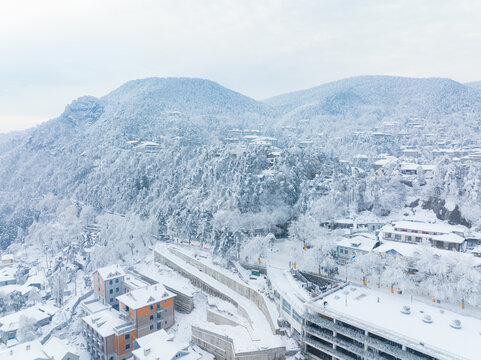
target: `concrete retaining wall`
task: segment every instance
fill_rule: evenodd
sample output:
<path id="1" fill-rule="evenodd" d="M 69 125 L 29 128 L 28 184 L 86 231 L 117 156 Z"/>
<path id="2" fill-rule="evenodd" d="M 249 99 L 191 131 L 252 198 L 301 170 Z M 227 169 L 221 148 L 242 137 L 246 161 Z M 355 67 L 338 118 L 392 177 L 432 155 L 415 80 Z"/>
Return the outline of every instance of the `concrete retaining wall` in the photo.
<path id="1" fill-rule="evenodd" d="M 201 348 L 215 355 L 217 360 L 278 360 L 284 358 L 285 351 L 284 347 L 261 350 L 249 352 L 235 353 L 234 348 L 233 341 L 229 338 L 195 326 L 192 326 L 192 339 Z"/>
<path id="2" fill-rule="evenodd" d="M 222 273 L 191 257 L 184 254 L 176 249 L 171 248 L 170 251 L 177 256 L 186 262 L 207 274 L 236 292 L 254 302 L 256 305 L 262 312 L 268 321 L 273 333 L 276 334 L 278 328 L 276 319 L 272 319 L 270 312 L 269 312 L 263 295 L 250 287 L 243 284 Z M 250 320 L 249 316 L 246 317 L 251 321 Z"/>
<path id="3" fill-rule="evenodd" d="M 207 309 L 207 321 L 219 325 L 240 326 L 244 326 L 243 325 L 221 314 L 210 309 Z"/>

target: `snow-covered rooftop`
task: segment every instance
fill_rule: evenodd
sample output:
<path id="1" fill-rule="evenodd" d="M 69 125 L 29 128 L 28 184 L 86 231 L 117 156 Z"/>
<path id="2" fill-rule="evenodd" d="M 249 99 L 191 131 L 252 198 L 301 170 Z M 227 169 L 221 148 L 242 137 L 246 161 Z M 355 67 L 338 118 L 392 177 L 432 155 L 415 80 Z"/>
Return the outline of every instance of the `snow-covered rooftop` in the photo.
<path id="1" fill-rule="evenodd" d="M 51 358 L 45 353 L 41 344 L 39 340 L 35 340 L 33 341 L 27 342 L 8 348 L 4 350 L 0 350 L 0 359 L 5 360 L 51 360 Z"/>
<path id="2" fill-rule="evenodd" d="M 4 316 L 0 318 L 0 328 L 2 331 L 11 330 L 15 330 L 18 328 L 20 320 L 23 317 L 34 319 L 35 323 L 45 320 L 51 317 L 58 309 L 50 306 L 42 305 L 37 305 L 30 307 L 26 308 L 14 313 Z"/>
<path id="3" fill-rule="evenodd" d="M 0 283 L 8 281 L 14 281 L 16 278 L 16 273 L 17 269 L 14 267 L 5 267 L 1 269 L 0 270 Z"/>
<path id="4" fill-rule="evenodd" d="M 33 285 L 35 284 L 44 285 L 46 281 L 46 278 L 43 272 L 38 272 L 38 273 L 30 275 L 27 280 L 25 284 L 26 285 Z"/>
<path id="5" fill-rule="evenodd" d="M 392 156 L 385 156 L 387 157 L 378 160 L 374 162 L 374 166 L 382 167 L 388 164 L 389 163 L 393 162 L 397 160 L 397 158 Z"/>
<path id="6" fill-rule="evenodd" d="M 133 325 L 122 317 L 119 312 L 111 308 L 106 310 L 83 317 L 83 321 L 94 329 L 98 333 L 103 337 L 106 337 L 115 334 L 117 329 L 133 327 Z"/>
<path id="7" fill-rule="evenodd" d="M 190 343 L 177 341 L 173 340 L 173 336 L 166 333 L 165 330 L 160 330 L 135 340 L 140 347 L 132 352 L 136 359 L 143 360 L 169 359 L 173 359 L 180 353 L 184 354 L 189 353 L 189 360 L 200 359 L 200 354 L 191 353 L 188 349 Z M 184 360 L 186 355 L 181 356 Z"/>
<path id="8" fill-rule="evenodd" d="M 419 244 L 415 244 L 393 241 L 383 240 L 381 245 L 373 250 L 373 251 L 377 253 L 398 254 L 402 256 L 409 257 L 416 257 L 420 256 L 422 249 L 423 245 Z M 430 247 L 434 255 L 441 257 L 451 257 L 455 256 L 469 263 L 470 261 L 474 267 L 481 267 L 481 257 L 477 257 L 470 253 L 458 252 Z"/>
<path id="9" fill-rule="evenodd" d="M 466 230 L 466 228 L 462 226 L 457 226 L 451 225 L 444 223 L 439 222 L 437 223 L 433 223 L 413 221 L 402 220 L 400 221 L 396 221 L 392 223 L 393 229 L 406 229 L 412 231 L 412 230 L 423 231 L 431 233 L 445 234 L 448 233 L 459 232 L 464 233 Z"/>
<path id="10" fill-rule="evenodd" d="M 418 168 L 420 168 L 425 171 L 432 171 L 436 168 L 435 167 L 434 165 L 430 165 L 413 163 L 404 162 L 400 164 L 401 168 L 401 170 L 408 171 L 417 171 Z"/>
<path id="11" fill-rule="evenodd" d="M 104 281 L 122 276 L 125 276 L 125 272 L 117 265 L 110 265 L 96 270 L 102 278 Z"/>
<path id="12" fill-rule="evenodd" d="M 95 299 L 91 300 L 87 300 L 83 302 L 82 303 L 82 308 L 89 314 L 93 314 L 97 313 L 101 311 L 107 310 L 112 307 L 109 305 L 104 304 L 99 301 Z"/>
<path id="13" fill-rule="evenodd" d="M 420 254 L 421 248 L 416 244 L 412 244 L 394 241 L 383 240 L 382 244 L 373 250 L 374 252 L 379 253 L 389 253 L 393 254 L 396 253 L 402 256 L 409 257 L 414 257 Z"/>
<path id="14" fill-rule="evenodd" d="M 148 283 L 142 280 L 131 274 L 127 274 L 124 279 L 123 282 L 123 284 L 131 289 L 136 289 L 146 287 L 149 285 Z"/>
<path id="15" fill-rule="evenodd" d="M 323 309 L 319 312 L 327 315 L 331 314 L 352 324 L 371 331 L 403 342 L 413 347 L 431 351 L 437 357 L 444 359 L 479 359 L 479 344 L 481 340 L 481 320 L 467 315 L 463 315 L 431 305 L 416 301 L 410 302 L 404 297 L 398 295 L 380 292 L 363 287 L 352 286 L 330 294 L 314 304 L 314 309 Z M 456 319 L 461 321 L 461 329 L 456 329 L 449 325 Z M 405 314 L 400 311 L 404 305 L 410 306 L 411 314 Z M 427 313 L 431 316 L 432 323 L 427 323 L 422 320 Z M 326 307 L 322 306 L 324 301 L 328 301 Z"/>
<path id="16" fill-rule="evenodd" d="M 68 345 L 67 341 L 59 339 L 58 337 L 53 336 L 43 345 L 44 352 L 53 358 L 53 360 L 63 360 L 69 353 L 73 355 L 77 355 L 76 350 L 72 346 Z"/>
<path id="17" fill-rule="evenodd" d="M 16 284 L 8 284 L 10 285 L 5 285 L 0 287 L 0 294 L 7 295 L 9 295 L 15 292 L 19 292 L 23 296 L 29 293 L 32 289 L 32 287 L 27 285 L 27 284 L 20 285 Z"/>
<path id="18" fill-rule="evenodd" d="M 434 235 L 433 234 L 432 239 L 438 241 L 446 242 L 451 243 L 462 244 L 465 240 L 465 238 L 454 233 L 448 233 L 450 234 Z"/>
<path id="19" fill-rule="evenodd" d="M 367 234 L 360 234 L 354 236 L 350 238 L 345 237 L 339 240 L 336 244 L 337 246 L 341 246 L 346 248 L 350 248 L 354 249 L 368 252 L 372 250 L 376 245 L 379 241 L 373 235 Z"/>
<path id="20" fill-rule="evenodd" d="M 133 309 L 138 309 L 142 307 L 157 303 L 162 301 L 176 296 L 176 295 L 166 290 L 164 286 L 160 284 L 155 284 L 147 287 L 141 288 L 136 289 L 118 297 L 117 298 L 119 302 L 124 304 Z"/>

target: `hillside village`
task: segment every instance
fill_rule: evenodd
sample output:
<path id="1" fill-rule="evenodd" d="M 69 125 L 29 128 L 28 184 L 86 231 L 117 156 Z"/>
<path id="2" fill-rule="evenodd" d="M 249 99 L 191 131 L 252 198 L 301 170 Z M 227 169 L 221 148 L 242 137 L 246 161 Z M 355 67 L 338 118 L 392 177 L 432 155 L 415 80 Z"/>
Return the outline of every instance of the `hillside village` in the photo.
<path id="1" fill-rule="evenodd" d="M 15 254 L 2 252 L 0 292 L 3 314 L 0 318 L 1 359 L 82 359 L 122 360 L 133 359 L 261 359 L 319 359 L 372 357 L 382 359 L 476 359 L 481 316 L 479 299 L 481 288 L 475 286 L 481 279 L 481 239 L 477 233 L 461 225 L 451 225 L 419 213 L 385 223 L 376 218 L 340 219 L 321 224 L 324 240 L 332 245 L 322 249 L 315 239 L 304 243 L 270 236 L 255 236 L 252 240 L 257 246 L 246 245 L 237 255 L 227 259 L 218 257 L 200 242 L 169 238 L 154 242 L 147 254 L 128 266 L 120 261 L 85 272 L 91 260 L 88 248 L 67 261 L 64 277 L 47 280 L 44 271 L 55 259 L 41 258 L 29 260 L 39 249 L 25 248 Z M 433 282 L 433 275 L 422 278 L 435 263 L 443 264 L 454 277 L 460 270 L 470 281 L 459 283 L 457 278 Z M 85 239 L 94 242 L 98 229 L 90 227 Z M 414 327 L 420 334 L 411 333 Z M 472 339 L 467 343 L 458 339 Z M 441 270 L 436 276 L 445 276 Z"/>
<path id="2" fill-rule="evenodd" d="M 0 2 L 0 210 L 0 360 L 481 360 L 481 32 L 481 2 L 471 1 L 233 1 L 26 1 Z"/>
<path id="3" fill-rule="evenodd" d="M 102 98 L 83 97 L 70 104 L 59 118 L 22 135 L 2 139 L 0 162 L 2 214 L 0 218 L 0 358 L 33 360 L 220 359 L 477 359 L 476 343 L 481 327 L 481 173 L 476 116 L 480 102 L 478 91 L 449 80 L 359 77 L 259 102 L 202 79 L 148 79 L 131 82 Z M 425 103 L 446 104 L 425 115 Z M 349 106 L 353 90 L 366 100 Z M 431 88 L 442 89 L 440 95 L 431 94 Z M 390 94 L 380 91 L 390 83 Z M 396 108 L 392 103 L 411 104 Z M 451 126 L 462 119 L 462 126 Z M 27 171 L 38 175 L 25 177 Z"/>

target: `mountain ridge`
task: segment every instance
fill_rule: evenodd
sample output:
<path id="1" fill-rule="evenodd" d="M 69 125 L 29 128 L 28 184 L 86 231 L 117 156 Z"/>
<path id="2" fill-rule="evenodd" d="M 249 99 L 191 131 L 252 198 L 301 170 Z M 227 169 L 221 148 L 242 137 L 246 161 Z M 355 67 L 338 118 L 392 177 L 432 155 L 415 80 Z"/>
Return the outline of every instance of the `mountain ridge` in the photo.
<path id="1" fill-rule="evenodd" d="M 349 211 L 372 211 L 378 214 L 388 214 L 404 205 L 407 190 L 398 181 L 399 175 L 393 167 L 393 175 L 378 179 L 371 173 L 370 162 L 379 154 L 399 156 L 403 146 L 419 149 L 422 157 L 432 162 L 428 151 L 423 151 L 427 141 L 434 145 L 438 135 L 443 143 L 472 146 L 478 143 L 481 112 L 479 91 L 447 79 L 426 80 L 370 76 L 345 80 L 295 93 L 265 104 L 223 87 L 209 80 L 186 78 L 150 78 L 130 81 L 101 98 L 85 96 L 72 101 L 58 117 L 10 138 L 2 136 L 0 141 L 0 247 L 27 240 L 43 241 L 53 235 L 73 237 L 68 224 L 78 222 L 86 210 L 90 222 L 105 222 L 106 213 L 119 213 L 132 221 L 136 228 L 142 223 L 151 235 L 167 234 L 189 238 L 203 238 L 219 249 L 230 249 L 254 231 L 265 231 L 284 236 L 290 224 L 314 206 L 317 220 L 328 221 L 333 217 L 349 216 Z M 446 175 L 440 172 L 435 195 L 466 193 L 465 203 L 476 197 L 450 183 L 449 193 L 444 188 Z M 366 154 L 366 163 L 353 165 L 349 161 L 359 154 Z M 153 144 L 152 151 L 145 151 L 137 145 L 147 143 Z M 457 174 L 451 177 L 460 183 L 466 177 Z M 65 224 L 64 213 L 73 214 Z M 410 125 L 411 135 L 403 133 Z M 66 228 L 67 235 L 58 230 Z"/>

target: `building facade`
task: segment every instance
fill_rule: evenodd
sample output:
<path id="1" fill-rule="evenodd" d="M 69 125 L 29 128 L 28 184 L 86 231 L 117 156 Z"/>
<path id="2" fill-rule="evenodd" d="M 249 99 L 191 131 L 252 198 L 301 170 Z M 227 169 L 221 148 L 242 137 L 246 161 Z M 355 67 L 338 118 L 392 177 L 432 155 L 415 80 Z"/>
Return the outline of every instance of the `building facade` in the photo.
<path id="1" fill-rule="evenodd" d="M 112 308 L 84 317 L 83 319 L 84 329 L 84 333 L 87 343 L 87 349 L 90 353 L 93 360 L 126 360 L 132 358 L 133 343 L 137 337 L 136 327 L 124 318 L 119 312 Z"/>
<path id="2" fill-rule="evenodd" d="M 427 243 L 437 248 L 442 249 L 460 251 L 465 251 L 467 244 L 462 229 L 443 224 L 434 224 L 410 221 L 400 221 L 392 224 L 386 225 L 381 229 L 381 238 L 384 240 L 410 243 L 414 244 Z"/>
<path id="3" fill-rule="evenodd" d="M 120 312 L 134 325 L 137 330 L 138 338 L 156 331 L 169 328 L 174 324 L 174 294 L 166 290 L 165 287 L 159 284 L 155 284 L 144 288 L 140 288 L 129 292 L 123 295 L 118 297 Z"/>
<path id="4" fill-rule="evenodd" d="M 103 304 L 107 304 L 111 306 L 117 307 L 118 305 L 117 297 L 122 294 L 122 284 L 125 276 L 125 272 L 117 265 L 112 265 L 96 270 L 93 274 L 93 284 L 94 292 L 98 298 Z"/>
<path id="5" fill-rule="evenodd" d="M 345 263 L 351 261 L 358 256 L 366 254 L 370 252 L 380 244 L 380 243 L 375 236 L 368 234 L 357 234 L 357 235 L 350 237 L 343 238 L 337 242 L 336 246 L 337 250 L 337 257 L 340 263 Z"/>

